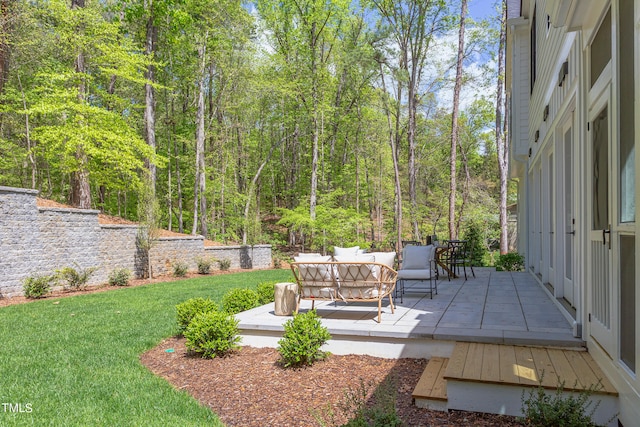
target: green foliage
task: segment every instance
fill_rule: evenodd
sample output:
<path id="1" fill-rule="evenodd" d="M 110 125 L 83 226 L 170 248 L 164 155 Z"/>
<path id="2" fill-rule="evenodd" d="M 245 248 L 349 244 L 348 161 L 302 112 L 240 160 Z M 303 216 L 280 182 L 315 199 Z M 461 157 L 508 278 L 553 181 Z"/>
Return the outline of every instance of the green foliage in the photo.
<path id="1" fill-rule="evenodd" d="M 55 275 L 35 275 L 27 277 L 23 280 L 23 285 L 24 297 L 34 299 L 42 298 L 51 292 L 51 288 L 56 281 Z"/>
<path id="2" fill-rule="evenodd" d="M 260 282 L 256 287 L 256 292 L 258 296 L 258 305 L 262 305 L 274 302 L 275 294 L 275 284 L 278 282 Z"/>
<path id="3" fill-rule="evenodd" d="M 197 314 L 191 321 L 184 332 L 187 349 L 200 354 L 205 358 L 212 358 L 225 355 L 231 351 L 238 348 L 240 340 L 238 326 L 239 321 L 232 315 L 223 312 L 213 311 Z"/>
<path id="4" fill-rule="evenodd" d="M 218 262 L 220 270 L 225 271 L 229 270 L 231 263 L 231 261 L 232 260 L 224 258 L 226 259 L 219 260 Z"/>
<path id="5" fill-rule="evenodd" d="M 549 392 L 540 385 L 534 390 L 530 391 L 527 398 L 522 392 L 522 411 L 524 415 L 523 420 L 528 426 L 543 427 L 554 427 L 558 426 L 575 427 L 583 427 L 596 426 L 592 418 L 600 403 L 589 400 L 593 393 L 601 388 L 603 384 L 592 385 L 586 390 L 582 391 L 576 396 L 563 394 L 564 382 L 559 384 L 554 393 Z"/>
<path id="6" fill-rule="evenodd" d="M 392 377 L 386 377 L 378 386 L 373 380 L 366 384 L 360 379 L 359 386 L 355 389 L 350 386 L 345 392 L 343 398 L 337 405 L 344 417 L 350 420 L 341 427 L 398 427 L 404 425 L 396 412 L 397 389 L 397 381 Z M 338 422 L 330 404 L 322 411 L 314 411 L 312 415 L 322 427 L 337 426 Z"/>
<path id="7" fill-rule="evenodd" d="M 524 271 L 524 256 L 518 253 L 508 253 L 506 254 L 501 254 L 498 258 L 495 264 L 496 268 L 496 271 Z"/>
<path id="8" fill-rule="evenodd" d="M 202 258 L 200 257 L 196 259 L 197 269 L 199 274 L 206 275 L 210 274 L 211 267 L 214 261 L 210 258 Z"/>
<path id="9" fill-rule="evenodd" d="M 172 264 L 173 274 L 176 277 L 185 277 L 188 271 L 188 267 L 187 263 L 177 260 L 179 261 L 176 261 Z"/>
<path id="10" fill-rule="evenodd" d="M 64 289 L 83 289 L 91 276 L 97 269 L 97 267 L 80 268 L 76 269 L 72 267 L 68 266 L 63 268 L 62 268 L 55 271 L 56 280 L 63 285 Z"/>
<path id="11" fill-rule="evenodd" d="M 483 234 L 483 228 L 478 222 L 469 222 L 466 226 L 463 233 L 463 239 L 466 240 L 471 254 L 472 265 L 477 266 L 482 266 L 485 258 L 488 252 L 485 242 L 486 242 L 486 238 Z"/>
<path id="12" fill-rule="evenodd" d="M 177 305 L 176 306 L 176 316 L 179 332 L 183 333 L 189 324 L 196 315 L 213 311 L 217 311 L 218 307 L 217 303 L 207 298 L 198 297 L 189 299 Z"/>
<path id="13" fill-rule="evenodd" d="M 360 213 L 354 208 L 341 206 L 342 200 L 345 196 L 344 190 L 337 190 L 324 196 L 316 209 L 316 219 L 312 220 L 309 215 L 309 206 L 301 205 L 294 209 L 281 209 L 281 218 L 278 223 L 295 231 L 305 243 L 305 247 L 314 250 L 322 250 L 328 247 L 335 246 L 347 247 L 357 245 L 366 248 L 370 244 L 359 234 L 360 230 L 370 228 L 371 222 L 367 214 Z"/>
<path id="14" fill-rule="evenodd" d="M 259 304 L 259 298 L 257 292 L 251 289 L 241 288 L 237 288 L 231 290 L 224 295 L 222 301 L 222 307 L 224 311 L 230 314 L 236 314 L 258 306 Z"/>
<path id="15" fill-rule="evenodd" d="M 402 421 L 399 417 L 396 410 L 397 386 L 395 381 L 391 378 L 386 378 L 371 394 L 370 389 L 375 384 L 371 384 L 367 387 L 361 379 L 359 388 L 355 390 L 351 389 L 345 394 L 345 399 L 340 405 L 343 412 L 349 416 L 349 421 L 342 427 L 398 427 L 403 425 Z M 373 405 L 367 405 L 368 398 L 372 393 Z"/>
<path id="16" fill-rule="evenodd" d="M 328 353 L 320 350 L 320 347 L 332 338 L 326 327 L 322 326 L 320 319 L 314 309 L 307 312 L 298 314 L 284 324 L 284 332 L 283 337 L 278 343 L 278 350 L 281 356 L 282 362 L 285 367 L 297 367 L 305 365 L 311 365 L 317 360 L 321 360 L 327 357 Z"/>
<path id="17" fill-rule="evenodd" d="M 134 220 L 148 217 L 137 201 L 145 197 L 148 163 L 159 166 L 153 190 L 163 197 L 155 219 L 182 231 L 191 229 L 193 214 L 196 166 L 193 140 L 196 111 L 193 85 L 203 74 L 200 64 L 216 64 L 216 73 L 206 77 L 210 100 L 203 114 L 216 116 L 206 127 L 207 189 L 209 239 L 236 244 L 247 231 L 247 243 L 270 242 L 326 252 L 332 245 L 368 247 L 371 241 L 383 241 L 388 249 L 394 239 L 394 177 L 389 138 L 396 141 L 403 198 L 405 234 L 414 220 L 423 236 L 437 231 L 444 238 L 449 178 L 446 165 L 450 156 L 450 114 L 434 107 L 437 90 L 424 96 L 424 114 L 418 114 L 415 153 L 418 187 L 416 209 L 408 199 L 407 108 L 391 91 L 378 88 L 380 72 L 391 87 L 407 89 L 410 71 L 388 59 L 398 54 L 387 49 L 395 31 L 406 31 L 414 44 L 421 33 L 415 25 L 390 25 L 389 16 L 373 11 L 379 22 L 365 22 L 349 1 L 307 2 L 303 7 L 290 0 L 257 2 L 255 17 L 239 2 L 224 3 L 156 1 L 145 6 L 142 2 L 86 2 L 86 7 L 70 9 L 70 3 L 59 0 L 44 2 L 12 2 L 10 35 L 12 68 L 5 78 L 0 101 L 3 124 L 0 130 L 0 183 L 37 189 L 57 201 L 69 203 L 73 174 L 87 171 L 94 207 Z M 491 132 L 485 132 L 494 122 L 492 103 L 483 98 L 461 111 L 459 140 L 466 159 L 458 158 L 460 179 L 467 165 L 471 181 L 459 180 L 458 202 L 458 216 L 485 220 L 497 212 L 496 159 Z M 145 86 L 149 82 L 154 88 L 156 149 L 145 142 Z M 443 18 L 432 27 L 444 32 L 453 25 L 444 1 L 415 3 L 429 9 L 428 18 Z M 421 53 L 427 67 L 436 67 L 444 77 L 449 58 L 429 54 L 428 49 Z M 317 203 L 315 220 L 310 217 L 311 173 L 317 170 Z M 146 53 L 147 24 L 153 24 L 156 36 L 153 52 Z M 424 75 L 419 87 L 442 87 Z M 139 241 L 153 242 L 153 232 L 143 230 Z M 74 67 L 79 52 L 84 53 L 84 70 Z M 368 15 L 376 5 L 367 0 L 361 13 Z M 157 68 L 151 83 L 145 75 L 151 64 Z M 206 45 L 204 58 L 198 59 L 197 48 Z M 489 32 L 473 31 L 472 42 Z M 279 267 L 283 258 L 274 253 L 274 266 Z M 278 225 L 279 207 L 287 207 Z M 516 188 L 511 181 L 510 201 Z M 469 195 L 462 207 L 461 194 Z"/>
<path id="18" fill-rule="evenodd" d="M 276 269 L 282 268 L 282 264 L 286 259 L 287 258 L 281 251 L 276 248 L 275 248 L 273 249 L 272 250 L 272 255 L 273 267 Z"/>
<path id="19" fill-rule="evenodd" d="M 112 286 L 127 286 L 129 281 L 131 277 L 131 273 L 128 269 L 124 268 L 117 268 L 112 270 L 108 278 L 108 284 Z"/>

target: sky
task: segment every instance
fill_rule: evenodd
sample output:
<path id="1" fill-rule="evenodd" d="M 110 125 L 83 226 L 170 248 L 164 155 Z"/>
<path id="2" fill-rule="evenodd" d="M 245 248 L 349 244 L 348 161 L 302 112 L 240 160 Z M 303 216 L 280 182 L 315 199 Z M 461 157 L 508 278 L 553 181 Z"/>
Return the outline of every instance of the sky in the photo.
<path id="1" fill-rule="evenodd" d="M 497 0 L 469 0 L 468 6 L 469 14 L 472 17 L 476 20 L 486 19 L 495 15 L 496 14 Z"/>

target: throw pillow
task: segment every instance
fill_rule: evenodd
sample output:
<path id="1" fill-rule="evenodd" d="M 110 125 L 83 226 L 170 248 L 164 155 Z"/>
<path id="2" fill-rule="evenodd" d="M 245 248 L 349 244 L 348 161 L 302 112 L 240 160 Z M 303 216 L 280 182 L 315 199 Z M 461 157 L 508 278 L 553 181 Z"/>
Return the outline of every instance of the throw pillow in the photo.
<path id="1" fill-rule="evenodd" d="M 392 268 L 394 268 L 396 253 L 394 252 L 373 252 L 369 255 L 373 255 L 375 259 L 375 262 L 379 263 L 384 264 Z"/>
<path id="2" fill-rule="evenodd" d="M 334 246 L 334 255 L 335 257 L 340 256 L 355 256 L 358 254 L 359 246 L 357 246 L 346 248 Z"/>
<path id="3" fill-rule="evenodd" d="M 401 269 L 424 269 L 428 268 L 429 264 L 429 256 L 433 246 L 412 246 L 406 246 L 403 251 L 402 265 Z"/>

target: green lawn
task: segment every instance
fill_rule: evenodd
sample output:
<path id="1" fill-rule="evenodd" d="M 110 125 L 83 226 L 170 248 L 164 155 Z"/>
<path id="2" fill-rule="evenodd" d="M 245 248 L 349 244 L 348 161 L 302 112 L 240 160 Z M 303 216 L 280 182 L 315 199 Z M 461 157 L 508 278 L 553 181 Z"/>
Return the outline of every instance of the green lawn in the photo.
<path id="1" fill-rule="evenodd" d="M 259 281 L 288 280 L 291 274 L 289 270 L 265 270 L 198 278 L 65 298 L 40 300 L 32 303 L 0 308 L 0 425 L 103 426 L 133 425 L 138 426 L 217 426 L 222 424 L 216 415 L 185 393 L 174 389 L 170 384 L 150 373 L 139 361 L 139 355 L 158 344 L 161 340 L 176 333 L 175 305 L 192 297 L 208 297 L 219 302 L 228 289 L 236 287 L 254 287 Z"/>

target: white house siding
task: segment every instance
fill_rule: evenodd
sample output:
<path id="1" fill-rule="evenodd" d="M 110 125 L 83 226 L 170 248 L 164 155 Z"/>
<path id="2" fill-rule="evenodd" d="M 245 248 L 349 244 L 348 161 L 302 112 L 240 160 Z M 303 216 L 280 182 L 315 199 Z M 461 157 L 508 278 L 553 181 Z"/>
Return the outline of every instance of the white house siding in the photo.
<path id="1" fill-rule="evenodd" d="M 550 217 L 555 214 L 556 231 L 563 214 L 562 207 L 555 203 L 553 214 L 544 210 L 549 204 L 548 185 L 557 184 L 563 172 L 562 156 L 558 146 L 553 153 L 553 164 L 549 164 L 549 154 L 558 140 L 558 130 L 568 116 L 573 118 L 573 208 L 575 219 L 574 260 L 574 282 L 580 291 L 576 298 L 576 331 L 586 342 L 591 354 L 620 392 L 618 420 L 626 427 L 638 425 L 640 418 L 640 380 L 619 359 L 620 323 L 633 320 L 620 318 L 618 312 L 620 297 L 619 283 L 615 272 L 611 281 L 613 301 L 612 316 L 613 345 L 606 351 L 591 337 L 591 326 L 589 319 L 592 303 L 591 278 L 590 232 L 592 167 L 590 163 L 591 137 L 587 130 L 590 104 L 589 95 L 588 66 L 589 43 L 607 9 L 611 4 L 613 21 L 611 86 L 613 100 L 609 106 L 609 120 L 613 144 L 617 143 L 619 124 L 617 94 L 632 88 L 618 88 L 616 40 L 618 0 L 537 0 L 537 76 L 534 88 L 530 93 L 529 62 L 530 24 L 535 1 L 531 0 L 520 3 L 524 9 L 517 14 L 509 12 L 508 45 L 511 76 L 507 76 L 512 105 L 511 118 L 511 159 L 522 162 L 512 164 L 511 176 L 518 179 L 519 250 L 524 253 L 536 276 L 542 279 L 549 259 L 545 254 L 545 240 L 550 229 Z M 640 0 L 635 0 L 635 76 L 640 75 Z M 571 5 L 568 17 L 557 27 L 551 26 L 547 34 L 547 14 Z M 636 78 L 634 91 L 636 95 L 636 141 L 640 141 L 640 79 Z M 636 371 L 640 371 L 640 315 L 636 312 Z M 640 235 L 637 223 L 625 227 L 636 237 L 636 265 L 640 264 Z M 569 72 L 562 85 L 558 85 L 559 69 L 566 60 L 569 64 Z M 612 179 L 616 179 L 618 165 L 614 153 L 609 159 Z M 640 272 L 636 267 L 636 307 L 640 307 Z M 553 237 L 556 251 L 562 243 L 562 237 L 557 233 Z M 546 105 L 550 107 L 548 118 L 544 121 L 543 114 Z M 636 173 L 636 199 L 638 199 L 640 184 Z M 640 162 L 640 150 L 636 150 L 636 170 Z M 620 261 L 613 258 L 611 268 L 615 270 Z M 553 296 L 562 296 L 556 287 Z M 536 130 L 540 135 L 535 143 Z M 609 203 L 616 204 L 615 197 Z M 509 2 L 517 7 L 518 2 Z"/>

